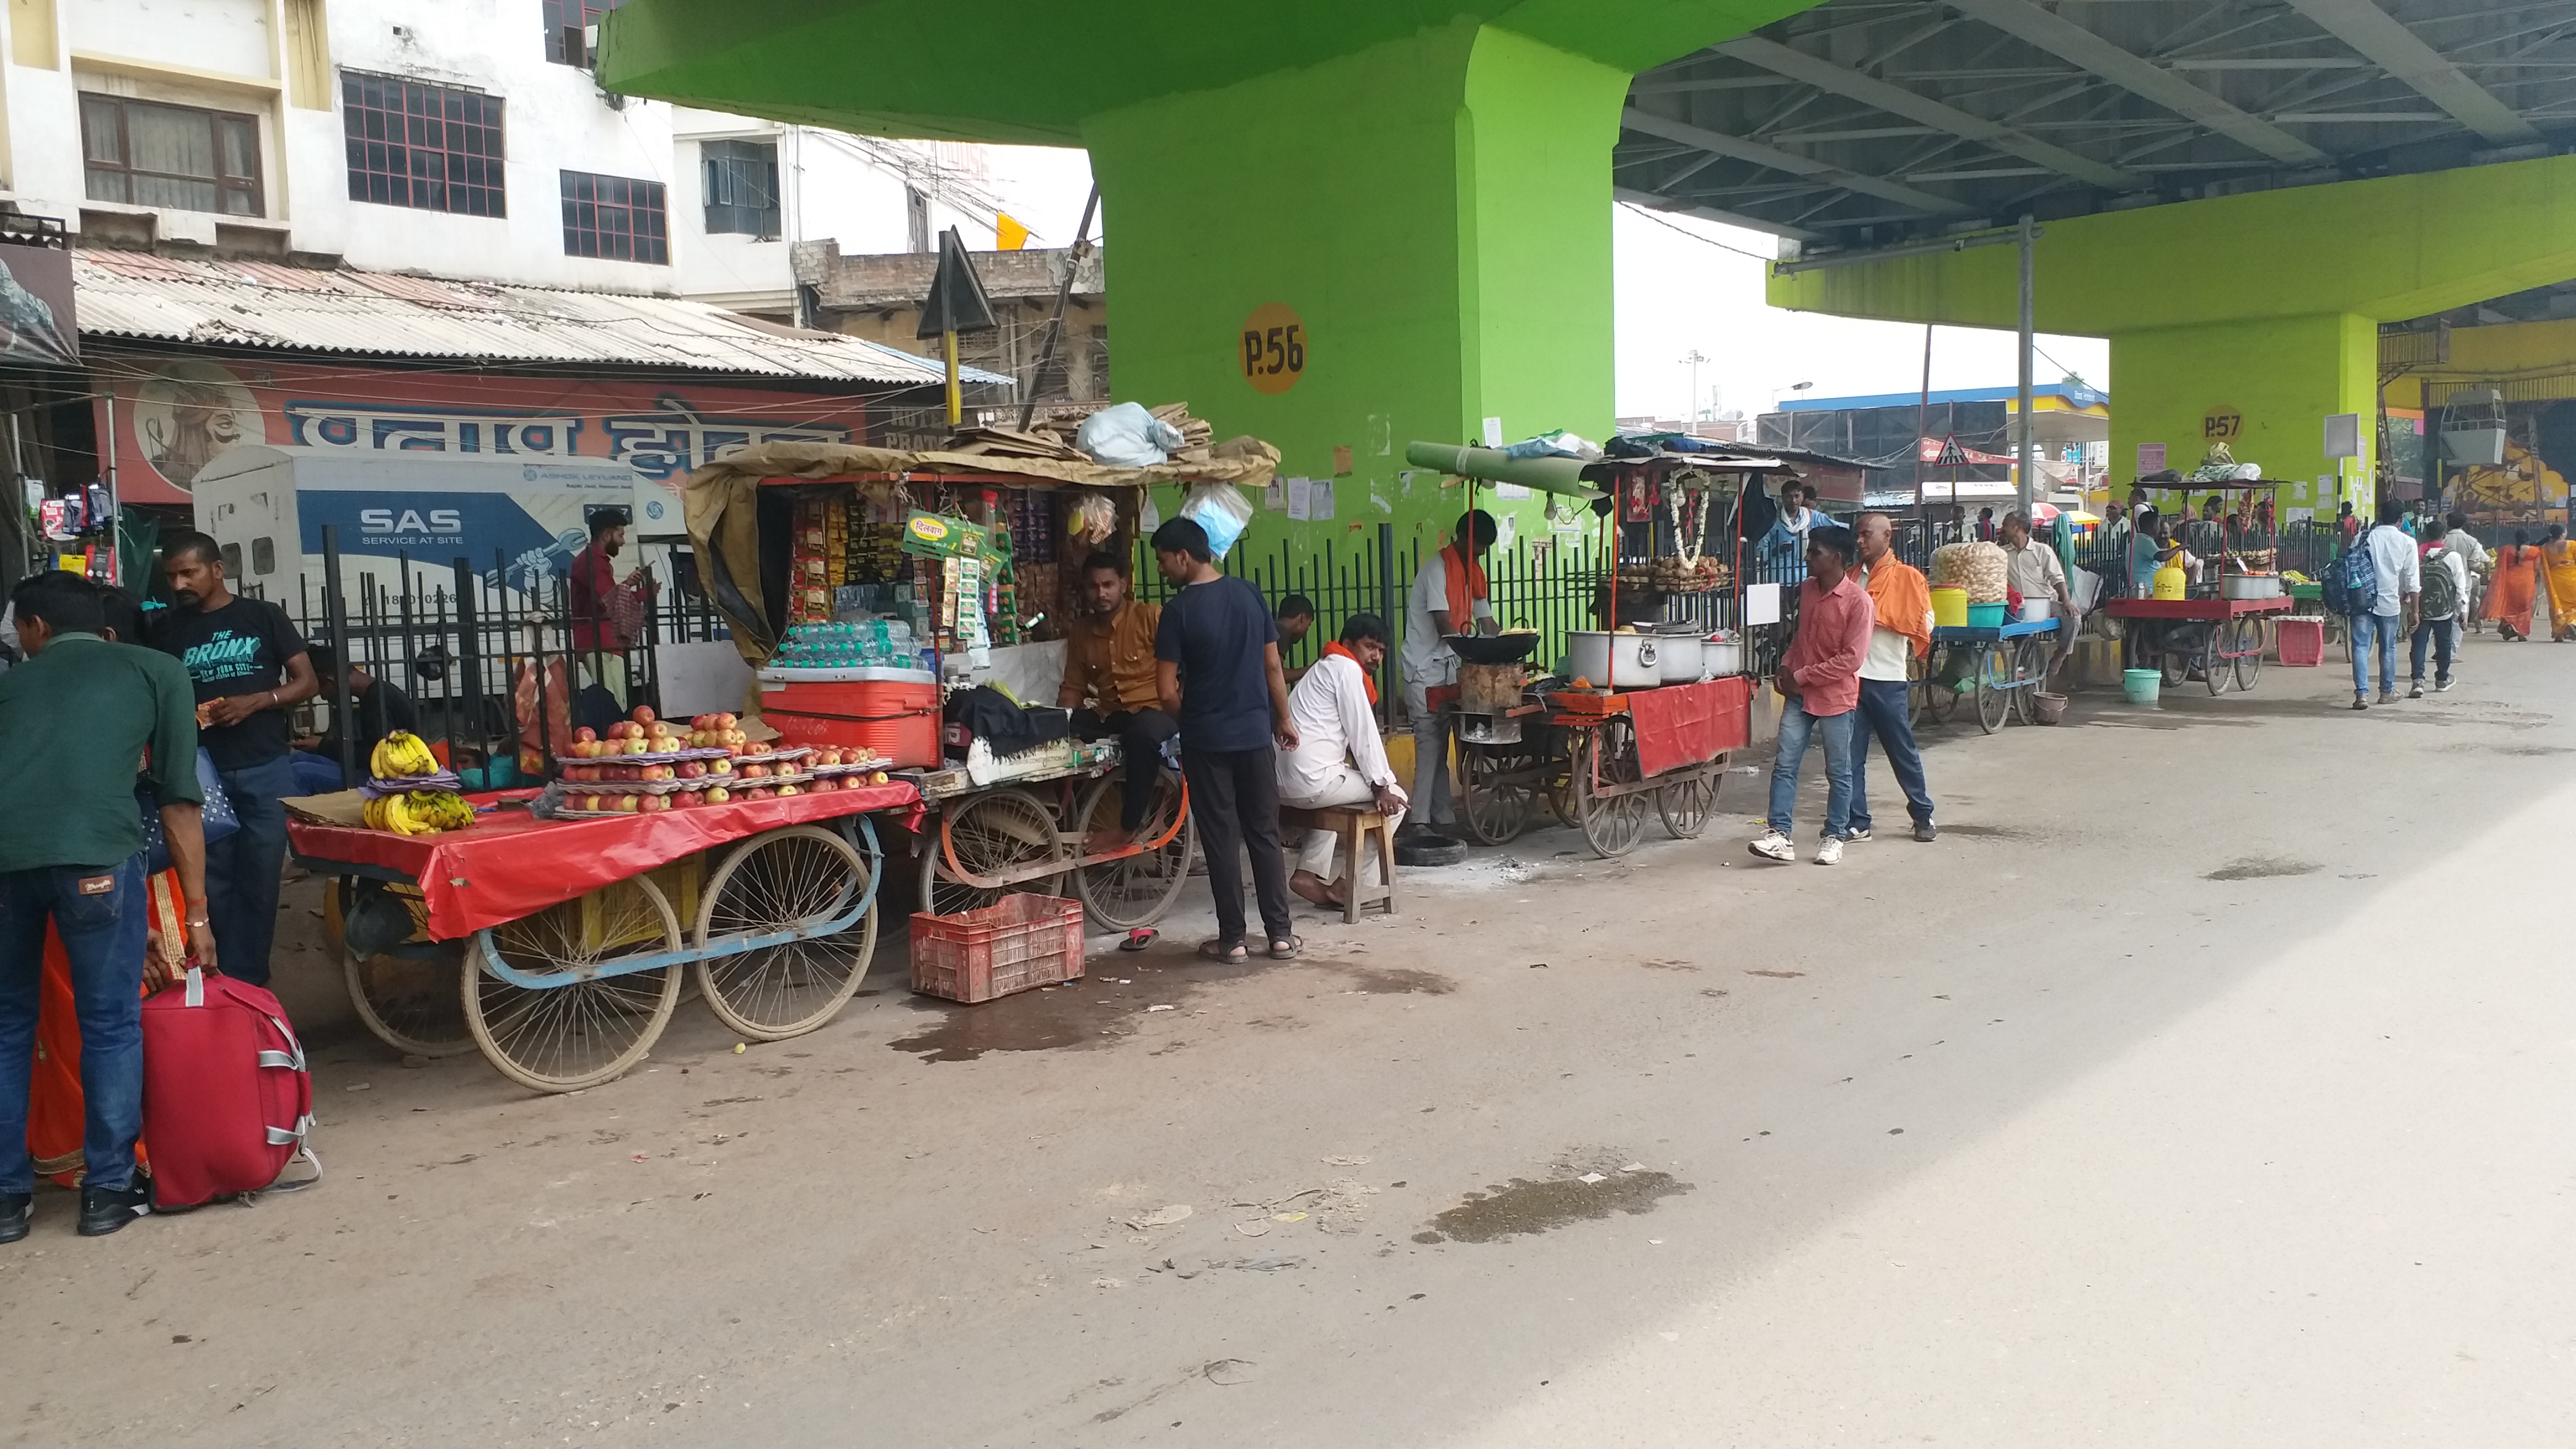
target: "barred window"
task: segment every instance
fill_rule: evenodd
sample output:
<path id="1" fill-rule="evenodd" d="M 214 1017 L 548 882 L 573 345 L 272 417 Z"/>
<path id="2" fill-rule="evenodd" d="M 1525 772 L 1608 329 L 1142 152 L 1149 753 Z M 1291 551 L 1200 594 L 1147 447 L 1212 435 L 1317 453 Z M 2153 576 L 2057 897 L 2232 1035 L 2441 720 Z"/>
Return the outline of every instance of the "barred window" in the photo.
<path id="1" fill-rule="evenodd" d="M 503 102 L 499 96 L 344 69 L 342 101 L 351 200 L 494 218 L 505 217 Z"/>
<path id="2" fill-rule="evenodd" d="M 741 234 L 775 239 L 783 233 L 779 195 L 779 173 L 776 142 L 766 140 L 711 140 L 701 144 L 705 199 L 705 231 L 710 234 Z"/>
<path id="3" fill-rule="evenodd" d="M 668 264 L 666 189 L 662 183 L 564 170 L 560 173 L 565 254 L 655 264 Z"/>

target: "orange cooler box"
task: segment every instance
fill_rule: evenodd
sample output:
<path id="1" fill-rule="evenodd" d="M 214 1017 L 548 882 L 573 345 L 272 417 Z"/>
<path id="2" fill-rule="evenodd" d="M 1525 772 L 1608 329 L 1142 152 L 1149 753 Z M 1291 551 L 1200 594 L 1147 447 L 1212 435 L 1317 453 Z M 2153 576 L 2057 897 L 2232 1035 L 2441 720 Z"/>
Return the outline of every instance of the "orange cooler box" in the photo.
<path id="1" fill-rule="evenodd" d="M 896 766 L 934 768 L 941 764 L 941 690 L 935 680 L 898 677 L 780 680 L 763 677 L 760 692 L 762 718 L 790 745 L 860 746 L 870 748 Z M 900 671 L 856 670 L 833 672 L 851 675 L 899 676 Z"/>

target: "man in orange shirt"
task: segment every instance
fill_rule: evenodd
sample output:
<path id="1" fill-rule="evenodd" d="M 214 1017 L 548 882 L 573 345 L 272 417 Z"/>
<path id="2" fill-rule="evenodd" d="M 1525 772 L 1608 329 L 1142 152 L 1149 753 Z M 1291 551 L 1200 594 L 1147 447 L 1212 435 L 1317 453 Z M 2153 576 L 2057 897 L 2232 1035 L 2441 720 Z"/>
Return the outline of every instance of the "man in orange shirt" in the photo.
<path id="1" fill-rule="evenodd" d="M 1123 555 L 1100 549 L 1084 560 L 1081 597 L 1087 612 L 1068 629 L 1065 670 L 1057 704 L 1073 711 L 1072 730 L 1081 739 L 1118 738 L 1125 766 L 1122 806 L 1123 839 L 1090 841 L 1086 847 L 1097 852 L 1132 839 L 1148 813 L 1164 743 L 1177 733 L 1177 723 L 1160 708 L 1154 648 L 1163 609 L 1131 599 L 1130 565 Z"/>
<path id="2" fill-rule="evenodd" d="M 1910 662 L 1929 653 L 1932 624 L 1928 585 L 1922 573 L 1893 555 L 1891 516 L 1875 511 L 1859 515 L 1856 532 L 1862 582 L 1873 609 L 1873 627 L 1861 667 L 1856 748 L 1853 753 L 1851 802 L 1846 842 L 1866 841 L 1872 837 L 1872 819 L 1866 798 L 1866 764 L 1871 740 L 1876 739 L 1907 800 L 1915 839 L 1927 843 L 1938 837 L 1917 741 L 1911 727 Z"/>

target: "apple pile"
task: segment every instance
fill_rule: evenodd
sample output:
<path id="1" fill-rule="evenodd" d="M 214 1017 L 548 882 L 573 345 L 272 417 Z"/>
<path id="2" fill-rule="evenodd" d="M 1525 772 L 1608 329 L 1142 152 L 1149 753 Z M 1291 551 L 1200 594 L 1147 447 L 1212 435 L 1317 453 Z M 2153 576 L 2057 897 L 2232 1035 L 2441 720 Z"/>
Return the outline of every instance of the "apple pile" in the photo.
<path id="1" fill-rule="evenodd" d="M 671 754 L 687 750 L 725 749 L 726 757 L 665 764 L 593 764 L 565 766 L 565 780 L 590 783 L 688 781 L 682 789 L 665 793 L 600 794 L 592 797 L 596 809 L 626 813 L 647 813 L 725 803 L 738 799 L 761 799 L 887 783 L 888 775 L 882 770 L 798 783 L 773 783 L 800 774 L 798 764 L 769 758 L 777 752 L 771 744 L 751 741 L 733 713 L 702 714 L 691 719 L 685 733 L 657 717 L 649 707 L 638 707 L 629 719 L 610 726 L 603 737 L 589 727 L 578 730 L 567 754 L 574 759 L 612 761 L 627 755 Z M 872 763 L 876 755 L 860 747 L 824 747 L 814 750 L 807 766 L 852 766 Z"/>

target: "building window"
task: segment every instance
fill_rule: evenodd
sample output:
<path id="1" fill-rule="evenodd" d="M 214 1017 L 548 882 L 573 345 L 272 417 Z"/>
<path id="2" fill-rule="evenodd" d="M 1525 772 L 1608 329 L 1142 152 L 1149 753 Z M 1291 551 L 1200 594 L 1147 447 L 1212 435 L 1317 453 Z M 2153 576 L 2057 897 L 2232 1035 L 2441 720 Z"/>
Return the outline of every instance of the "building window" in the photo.
<path id="1" fill-rule="evenodd" d="M 588 68 L 590 62 L 589 31 L 607 13 L 621 7 L 626 0 L 542 0 L 546 58 L 550 62 Z"/>
<path id="2" fill-rule="evenodd" d="M 503 101 L 498 96 L 360 72 L 342 72 L 342 102 L 351 200 L 494 218 L 505 217 Z"/>
<path id="3" fill-rule="evenodd" d="M 778 238 L 783 232 L 779 194 L 779 173 L 776 142 L 765 140 L 715 140 L 701 143 L 705 204 L 704 230 L 710 234 L 741 234 L 764 238 Z"/>
<path id="4" fill-rule="evenodd" d="M 256 117 L 86 93 L 80 97 L 87 198 L 92 200 L 252 217 L 263 215 L 258 125 Z"/>
<path id="5" fill-rule="evenodd" d="M 561 172 L 564 245 L 567 255 L 660 264 L 668 264 L 666 189 L 663 183 L 568 171 Z"/>
<path id="6" fill-rule="evenodd" d="M 906 186 L 906 199 L 909 251 L 917 254 L 932 250 L 930 203 L 928 196 L 916 188 Z"/>

